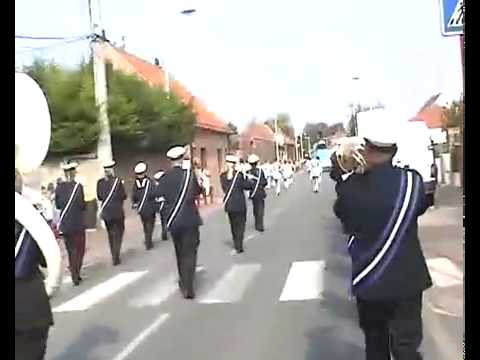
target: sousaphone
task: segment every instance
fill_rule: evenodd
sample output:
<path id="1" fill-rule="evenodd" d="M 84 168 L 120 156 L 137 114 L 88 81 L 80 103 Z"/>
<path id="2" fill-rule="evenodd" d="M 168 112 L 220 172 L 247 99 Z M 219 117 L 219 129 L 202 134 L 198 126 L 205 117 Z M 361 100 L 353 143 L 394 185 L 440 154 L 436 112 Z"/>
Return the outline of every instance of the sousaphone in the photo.
<path id="1" fill-rule="evenodd" d="M 47 154 L 51 135 L 51 119 L 46 98 L 39 86 L 32 78 L 23 73 L 15 73 L 15 162 L 16 186 L 21 187 L 21 177 L 36 170 L 41 165 Z M 62 274 L 62 265 L 60 248 L 51 229 L 41 215 L 27 198 L 16 191 L 15 196 L 15 218 L 29 233 L 36 242 L 43 254 L 47 264 L 48 274 L 45 282 L 47 292 L 49 296 L 59 286 Z M 16 257 L 21 245 L 19 240 L 15 250 Z"/>

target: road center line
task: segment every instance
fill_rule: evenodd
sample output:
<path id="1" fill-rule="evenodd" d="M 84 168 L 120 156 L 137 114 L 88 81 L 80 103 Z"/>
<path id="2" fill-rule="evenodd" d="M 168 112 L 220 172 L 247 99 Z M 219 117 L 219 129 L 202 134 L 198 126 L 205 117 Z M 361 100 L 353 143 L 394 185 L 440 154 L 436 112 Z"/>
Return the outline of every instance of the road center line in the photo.
<path id="1" fill-rule="evenodd" d="M 161 314 L 152 324 L 138 335 L 133 341 L 129 343 L 127 347 L 112 360 L 123 360 L 127 358 L 144 340 L 154 332 L 169 318 L 169 314 Z"/>

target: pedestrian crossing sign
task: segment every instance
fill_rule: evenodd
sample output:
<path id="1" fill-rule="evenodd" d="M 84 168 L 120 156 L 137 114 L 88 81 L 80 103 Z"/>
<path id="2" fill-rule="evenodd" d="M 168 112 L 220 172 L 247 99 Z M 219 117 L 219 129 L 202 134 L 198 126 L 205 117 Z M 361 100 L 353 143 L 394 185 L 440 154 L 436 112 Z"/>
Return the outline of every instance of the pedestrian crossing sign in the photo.
<path id="1" fill-rule="evenodd" d="M 441 24 L 442 35 L 447 36 L 462 35 L 464 31 L 464 0 L 440 0 Z"/>

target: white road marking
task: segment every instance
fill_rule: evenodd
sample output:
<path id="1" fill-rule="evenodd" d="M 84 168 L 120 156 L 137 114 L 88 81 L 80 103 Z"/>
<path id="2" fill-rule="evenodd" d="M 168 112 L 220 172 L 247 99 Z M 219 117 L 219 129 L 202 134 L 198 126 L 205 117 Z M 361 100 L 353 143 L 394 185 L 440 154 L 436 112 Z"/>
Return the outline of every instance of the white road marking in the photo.
<path id="1" fill-rule="evenodd" d="M 427 265 L 429 269 L 431 276 L 435 286 L 443 288 L 462 284 L 463 282 L 463 273 L 453 262 L 446 258 L 434 258 L 430 259 L 427 259 Z"/>
<path id="2" fill-rule="evenodd" d="M 244 244 L 246 244 L 250 241 L 249 240 L 253 239 L 256 235 L 257 234 L 251 234 L 247 236 L 244 241 Z"/>
<path id="3" fill-rule="evenodd" d="M 165 278 L 152 287 L 149 287 L 147 291 L 144 292 L 137 296 L 129 302 L 129 307 L 140 308 L 151 306 L 158 306 L 166 300 L 178 290 L 178 275 L 176 272 L 172 272 Z M 199 264 L 196 268 L 196 273 L 201 272 L 205 270 L 205 266 Z"/>
<path id="4" fill-rule="evenodd" d="M 243 294 L 261 268 L 261 264 L 234 264 L 230 269 L 216 284 L 212 290 L 200 298 L 199 302 L 204 304 L 221 303 L 230 303 L 238 301 L 242 298 Z"/>
<path id="5" fill-rule="evenodd" d="M 318 299 L 322 298 L 323 285 L 323 281 L 325 265 L 324 261 L 300 261 L 298 262 L 293 262 L 290 269 L 286 282 L 279 299 L 281 301 L 296 301 Z"/>
<path id="6" fill-rule="evenodd" d="M 120 290 L 129 284 L 139 279 L 147 273 L 147 271 L 141 271 L 139 272 L 129 272 L 121 273 L 106 281 L 88 290 L 74 298 L 53 309 L 54 312 L 59 312 L 82 311 L 86 310 L 95 304 L 110 296 L 114 293 Z"/>
<path id="7" fill-rule="evenodd" d="M 138 335 L 133 341 L 129 343 L 127 347 L 112 360 L 123 360 L 133 353 L 134 350 L 149 336 L 153 333 L 169 318 L 169 314 L 161 314 L 152 324 Z"/>

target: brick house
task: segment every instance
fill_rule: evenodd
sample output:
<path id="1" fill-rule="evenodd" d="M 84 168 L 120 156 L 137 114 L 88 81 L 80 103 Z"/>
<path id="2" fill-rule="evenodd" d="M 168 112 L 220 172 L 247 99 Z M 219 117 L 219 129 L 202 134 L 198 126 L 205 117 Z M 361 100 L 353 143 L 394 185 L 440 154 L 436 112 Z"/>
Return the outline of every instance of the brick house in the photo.
<path id="1" fill-rule="evenodd" d="M 270 127 L 264 124 L 254 123 L 250 123 L 240 136 L 240 152 L 241 156 L 246 158 L 248 154 L 255 153 L 260 157 L 260 162 L 272 162 L 276 160 L 275 139 L 275 133 Z M 295 140 L 282 134 L 283 138 L 283 144 L 279 146 L 280 159 L 295 160 Z"/>
<path id="2" fill-rule="evenodd" d="M 196 131 L 193 142 L 189 147 L 191 157 L 198 160 L 203 168 L 208 169 L 211 175 L 214 196 L 219 197 L 223 196 L 218 175 L 223 167 L 225 154 L 228 150 L 228 138 L 231 132 L 226 123 L 215 114 L 207 109 L 206 105 L 201 101 L 190 93 L 185 86 L 178 81 L 174 79 L 160 66 L 152 64 L 147 61 L 129 53 L 122 49 L 117 48 L 108 43 L 98 44 L 99 48 L 98 53 L 104 58 L 106 63 L 110 64 L 114 70 L 121 71 L 128 74 L 132 74 L 137 76 L 152 86 L 157 86 L 173 93 L 183 102 L 189 105 L 196 116 Z"/>

